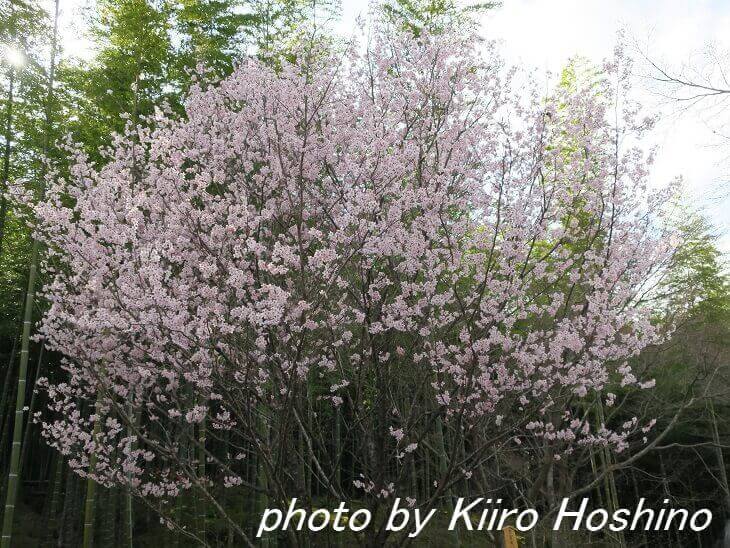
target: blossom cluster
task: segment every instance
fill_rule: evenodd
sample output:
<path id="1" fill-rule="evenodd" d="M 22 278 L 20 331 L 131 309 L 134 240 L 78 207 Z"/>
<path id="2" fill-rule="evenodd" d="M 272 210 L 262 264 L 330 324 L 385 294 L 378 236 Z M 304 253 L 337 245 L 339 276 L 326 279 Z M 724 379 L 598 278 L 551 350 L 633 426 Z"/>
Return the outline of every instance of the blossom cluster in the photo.
<path id="1" fill-rule="evenodd" d="M 228 487 L 242 483 L 238 455 L 265 452 L 274 442 L 271 430 L 305 429 L 315 386 L 324 386 L 317 401 L 365 432 L 363 442 L 380 448 L 361 458 L 366 480 L 355 479 L 364 490 L 389 495 L 395 488 L 378 458 L 400 463 L 418 453 L 433 421 L 417 413 L 425 408 L 468 433 L 505 432 L 516 441 L 538 437 L 566 454 L 579 443 L 624 448 L 630 436 L 646 426 L 634 420 L 622 425 L 597 424 L 584 409 L 605 392 L 643 387 L 629 361 L 660 336 L 641 297 L 672 249 L 661 227 L 661 207 L 667 193 L 646 188 L 651 155 L 623 143 L 650 127 L 621 93 L 621 59 L 607 63 L 596 80 L 563 84 L 547 97 L 517 89 L 491 44 L 449 34 L 395 37 L 376 32 L 366 47 L 354 45 L 343 55 L 308 47 L 276 69 L 250 58 L 220 83 L 195 85 L 182 118 L 161 109 L 143 125 L 116 137 L 103 165 L 94 165 L 78 150 L 68 177 L 53 176 L 44 201 L 35 205 L 36 233 L 50 249 L 46 265 L 53 277 L 43 291 L 49 304 L 40 328 L 47 347 L 64 355 L 67 381 L 46 384 L 52 412 L 44 423 L 44 433 L 78 470 L 106 483 L 125 482 L 149 496 L 169 497 L 201 480 L 199 449 L 206 453 L 207 475 L 217 474 Z M 307 447 L 311 437 L 291 433 Z M 200 442 L 200 431 L 219 441 Z"/>

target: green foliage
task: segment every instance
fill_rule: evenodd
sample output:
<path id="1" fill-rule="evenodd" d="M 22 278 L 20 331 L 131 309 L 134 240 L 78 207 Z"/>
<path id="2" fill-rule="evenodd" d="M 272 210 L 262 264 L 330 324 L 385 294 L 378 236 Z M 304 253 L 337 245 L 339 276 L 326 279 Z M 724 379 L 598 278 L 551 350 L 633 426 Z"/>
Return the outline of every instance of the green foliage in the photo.
<path id="1" fill-rule="evenodd" d="M 425 30 L 429 32 L 439 32 L 456 25 L 473 24 L 476 16 L 485 11 L 499 6 L 501 2 L 461 2 L 457 0 L 388 0 L 382 4 L 381 8 L 386 16 L 393 24 L 402 29 L 410 32 L 417 36 Z"/>
<path id="2" fill-rule="evenodd" d="M 700 214 L 690 211 L 684 211 L 679 219 L 677 229 L 681 238 L 681 243 L 673 256 L 666 280 L 662 283 L 664 296 L 671 310 L 678 308 L 689 310 L 694 314 L 709 314 L 715 316 L 724 312 L 730 312 L 730 287 L 725 265 L 722 260 L 722 255 L 716 244 L 717 238 L 708 220 Z"/>
<path id="3" fill-rule="evenodd" d="M 290 57 L 298 44 L 308 40 L 327 40 L 326 30 L 330 22 L 340 16 L 341 0 L 249 0 L 245 5 L 252 18 L 252 23 L 247 30 L 247 38 L 252 51 L 257 57 L 274 65 L 283 57 Z"/>
<path id="4" fill-rule="evenodd" d="M 12 344 L 12 339 L 17 336 L 22 305 L 25 292 L 24 285 L 28 272 L 28 265 L 30 254 L 30 240 L 24 219 L 19 219 L 11 209 L 6 220 L 6 232 L 4 244 L 5 251 L 0 257 L 0 340 L 5 341 L 8 346 Z"/>
<path id="5" fill-rule="evenodd" d="M 243 54 L 243 45 L 246 33 L 255 22 L 254 14 L 237 12 L 238 4 L 228 0 L 180 0 L 176 5 L 174 11 L 176 32 L 181 36 L 181 42 L 176 55 L 177 78 L 183 82 L 187 81 L 189 71 L 194 71 L 199 63 L 219 75 L 228 74 L 232 69 L 234 60 Z"/>
<path id="6" fill-rule="evenodd" d="M 0 171 L 2 178 L 0 185 L 0 223 L 3 243 L 0 248 L 0 340 L 8 347 L 11 339 L 17 335 L 29 254 L 29 233 L 21 212 L 11 206 L 8 195 L 15 185 L 23 185 L 37 192 L 45 133 L 39 121 L 43 119 L 45 106 L 45 86 L 47 78 L 43 49 L 49 29 L 49 15 L 36 4 L 25 0 L 0 1 L 0 44 L 13 50 L 18 58 L 16 64 L 10 64 L 4 57 L 0 69 Z"/>
<path id="7" fill-rule="evenodd" d="M 89 65 L 77 61 L 60 65 L 59 76 L 63 95 L 68 104 L 68 129 L 88 147 L 88 151 L 97 156 L 100 147 L 109 143 L 112 132 L 122 131 L 126 122 L 125 115 L 130 115 L 134 121 L 153 112 L 154 106 L 165 99 L 177 102 L 175 90 L 170 87 L 169 69 L 172 58 L 172 45 L 170 35 L 170 7 L 165 3 L 156 4 L 147 0 L 98 0 L 97 13 L 92 22 L 91 34 L 97 48 L 97 55 Z"/>

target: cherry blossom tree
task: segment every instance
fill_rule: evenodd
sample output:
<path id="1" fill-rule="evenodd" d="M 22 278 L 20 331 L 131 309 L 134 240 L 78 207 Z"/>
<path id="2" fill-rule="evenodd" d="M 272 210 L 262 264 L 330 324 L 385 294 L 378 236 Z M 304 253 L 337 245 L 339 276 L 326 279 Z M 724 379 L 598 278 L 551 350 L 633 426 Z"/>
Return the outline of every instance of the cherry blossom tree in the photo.
<path id="1" fill-rule="evenodd" d="M 652 191 L 646 187 L 651 158 L 637 144 L 651 124 L 625 96 L 621 53 L 603 67 L 598 83 L 559 88 L 549 98 L 514 82 L 515 72 L 504 70 L 494 46 L 467 35 L 390 36 L 374 28 L 368 41 L 336 54 L 310 46 L 275 70 L 251 58 L 220 83 L 197 82 L 189 95 L 183 119 L 163 110 L 116 137 L 103 165 L 95 165 L 77 148 L 69 176 L 51 176 L 45 200 L 34 206 L 36 235 L 48 246 L 52 279 L 43 292 L 50 303 L 40 330 L 48 348 L 65 356 L 66 382 L 44 383 L 52 405 L 43 419 L 44 434 L 78 473 L 106 485 L 125 484 L 157 510 L 169 525 L 204 543 L 206 511 L 228 519 L 242 542 L 251 543 L 250 530 L 228 516 L 225 489 L 247 489 L 262 504 L 284 505 L 293 495 L 311 506 L 314 496 L 362 500 L 375 509 L 395 494 L 421 506 L 447 501 L 454 485 L 467 481 L 498 450 L 521 450 L 544 463 L 568 457 L 579 447 L 601 446 L 620 453 L 646 436 L 651 424 L 637 418 L 615 425 L 596 419 L 595 404 L 612 405 L 614 389 L 647 389 L 652 383 L 633 372 L 628 361 L 663 336 L 652 323 L 646 297 L 672 250 L 662 223 L 662 206 L 671 190 Z M 186 509 L 172 501 L 191 489 L 197 495 L 197 528 L 180 528 Z M 381 543 L 387 532 L 375 525 L 373 543 Z"/>

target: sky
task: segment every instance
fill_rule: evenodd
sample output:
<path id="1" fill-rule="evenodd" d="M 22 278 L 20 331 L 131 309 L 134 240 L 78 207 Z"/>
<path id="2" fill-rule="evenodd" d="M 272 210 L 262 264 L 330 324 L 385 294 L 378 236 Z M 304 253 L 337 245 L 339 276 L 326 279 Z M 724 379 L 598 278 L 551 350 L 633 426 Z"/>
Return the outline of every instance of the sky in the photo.
<path id="1" fill-rule="evenodd" d="M 487 38 L 497 40 L 503 57 L 510 64 L 518 64 L 532 71 L 537 81 L 550 85 L 559 71 L 573 55 L 580 55 L 597 62 L 610 55 L 616 43 L 617 31 L 622 28 L 626 35 L 653 59 L 671 68 L 696 61 L 698 52 L 712 42 L 730 53 L 730 0 L 503 0 L 502 6 L 483 15 L 480 21 L 481 33 Z M 695 111 L 678 114 L 676 106 L 660 101 L 656 93 L 651 92 L 649 82 L 637 75 L 634 92 L 650 111 L 658 111 L 663 117 L 651 139 L 659 147 L 651 181 L 659 186 L 680 175 L 685 179 L 687 203 L 704 209 L 716 228 L 720 238 L 718 244 L 726 254 L 730 253 L 730 144 L 718 146 L 706 121 Z M 90 0 L 61 0 L 61 29 L 67 52 L 89 57 L 93 52 L 84 36 L 81 9 Z M 367 15 L 368 0 L 343 0 L 342 17 L 336 29 L 346 35 L 353 31 L 357 15 Z M 724 200 L 718 199 L 724 181 Z M 730 107 L 726 115 L 730 125 Z"/>

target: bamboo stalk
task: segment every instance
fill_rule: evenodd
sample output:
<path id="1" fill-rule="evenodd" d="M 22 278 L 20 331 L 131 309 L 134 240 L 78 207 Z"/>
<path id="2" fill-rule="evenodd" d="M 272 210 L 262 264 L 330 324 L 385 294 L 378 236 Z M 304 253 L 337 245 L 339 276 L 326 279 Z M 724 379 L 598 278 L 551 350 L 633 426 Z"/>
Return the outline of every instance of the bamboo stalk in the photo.
<path id="1" fill-rule="evenodd" d="M 11 385 L 12 374 L 14 370 L 15 358 L 17 354 L 18 338 L 16 333 L 14 338 L 9 361 L 5 372 L 5 376 L 0 399 L 0 441 L 0 447 L 4 447 L 4 443 L 6 431 L 4 427 L 6 418 L 5 411 L 7 404 L 9 394 L 9 390 Z"/>
<path id="2" fill-rule="evenodd" d="M 20 470 L 25 469 L 28 452 L 28 448 L 30 441 L 30 436 L 34 411 L 36 402 L 36 389 L 41 370 L 44 351 L 44 348 L 41 344 L 38 357 L 34 381 L 31 393 L 31 400 L 28 409 L 27 427 L 26 425 L 22 446 L 20 462 Z"/>
<path id="3" fill-rule="evenodd" d="M 2 249 L 5 232 L 5 223 L 7 215 L 8 203 L 6 196 L 8 186 L 11 148 L 12 121 L 14 97 L 15 69 L 11 64 L 9 72 L 8 97 L 7 102 L 5 128 L 5 143 L 3 157 L 2 186 L 0 197 L 0 257 L 2 254 Z M 13 3 L 10 3 L 12 9 Z"/>
<path id="4" fill-rule="evenodd" d="M 34 239 L 32 251 L 31 266 L 28 279 L 28 291 L 26 299 L 21 344 L 19 376 L 18 377 L 13 435 L 7 493 L 3 523 L 2 538 L 0 545 L 4 548 L 11 548 L 11 543 L 14 512 L 16 506 L 19 483 L 21 444 L 23 429 L 27 371 L 28 367 L 30 335 L 32 320 L 32 315 L 35 293 L 35 284 L 38 266 L 39 242 Z"/>

